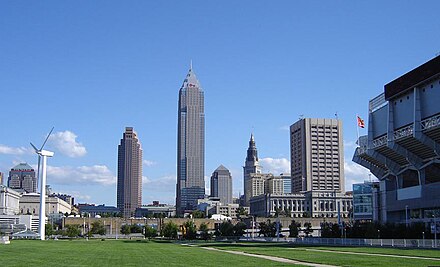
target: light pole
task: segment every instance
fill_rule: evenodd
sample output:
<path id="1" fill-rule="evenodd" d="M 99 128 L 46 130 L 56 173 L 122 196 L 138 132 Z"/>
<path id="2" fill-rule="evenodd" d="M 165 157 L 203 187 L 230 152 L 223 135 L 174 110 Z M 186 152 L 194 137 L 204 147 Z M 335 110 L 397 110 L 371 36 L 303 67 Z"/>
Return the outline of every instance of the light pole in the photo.
<path id="1" fill-rule="evenodd" d="M 434 239 L 435 243 L 434 246 L 436 249 L 437 245 L 437 223 L 435 215 L 435 211 L 433 212 L 434 222 Z"/>
<path id="2" fill-rule="evenodd" d="M 425 233 L 423 230 L 422 234 L 423 242 L 423 247 L 425 247 Z"/>
<path id="3" fill-rule="evenodd" d="M 405 216 L 406 228 L 408 228 L 408 205 L 405 205 Z"/>

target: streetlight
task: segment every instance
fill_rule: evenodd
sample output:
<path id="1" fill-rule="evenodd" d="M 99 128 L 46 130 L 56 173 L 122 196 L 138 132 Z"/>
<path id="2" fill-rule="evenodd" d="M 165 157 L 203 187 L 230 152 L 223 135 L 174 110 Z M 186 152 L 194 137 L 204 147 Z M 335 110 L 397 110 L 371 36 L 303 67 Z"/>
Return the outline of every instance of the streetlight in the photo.
<path id="1" fill-rule="evenodd" d="M 377 230 L 378 234 L 378 239 L 380 239 L 380 229 Z"/>
<path id="2" fill-rule="evenodd" d="M 425 233 L 423 230 L 422 234 L 423 240 L 423 247 L 425 247 Z"/>

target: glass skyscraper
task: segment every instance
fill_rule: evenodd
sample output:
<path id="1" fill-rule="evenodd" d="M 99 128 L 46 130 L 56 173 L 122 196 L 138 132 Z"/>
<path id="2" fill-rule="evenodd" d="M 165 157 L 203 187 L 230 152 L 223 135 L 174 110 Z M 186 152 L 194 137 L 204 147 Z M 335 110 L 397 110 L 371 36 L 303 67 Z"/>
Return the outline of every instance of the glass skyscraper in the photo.
<path id="1" fill-rule="evenodd" d="M 197 209 L 197 199 L 205 198 L 204 163 L 204 157 L 205 131 L 204 127 L 205 123 L 204 106 L 204 94 L 199 82 L 191 67 L 179 91 L 178 118 L 177 163 L 176 205 L 177 214 L 182 215 L 187 211 L 191 211 Z"/>

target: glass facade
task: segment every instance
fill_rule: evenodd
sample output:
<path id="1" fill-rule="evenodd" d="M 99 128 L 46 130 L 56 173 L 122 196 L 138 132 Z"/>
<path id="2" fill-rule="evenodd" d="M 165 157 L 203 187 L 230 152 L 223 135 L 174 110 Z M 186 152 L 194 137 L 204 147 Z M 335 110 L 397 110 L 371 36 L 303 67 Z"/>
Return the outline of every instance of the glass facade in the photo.
<path id="1" fill-rule="evenodd" d="M 353 215 L 355 220 L 373 220 L 373 196 L 372 192 L 373 184 L 374 183 L 367 182 L 360 184 L 353 184 Z"/>

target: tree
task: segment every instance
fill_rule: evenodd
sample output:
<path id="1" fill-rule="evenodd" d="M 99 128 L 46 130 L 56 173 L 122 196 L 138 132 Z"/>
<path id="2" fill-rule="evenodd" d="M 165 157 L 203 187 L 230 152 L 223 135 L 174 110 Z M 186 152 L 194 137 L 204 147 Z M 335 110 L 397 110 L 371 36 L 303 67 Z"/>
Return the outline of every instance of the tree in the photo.
<path id="1" fill-rule="evenodd" d="M 133 233 L 142 233 L 142 227 L 140 225 L 136 224 L 132 224 L 131 226 L 130 224 L 130 232 Z"/>
<path id="2" fill-rule="evenodd" d="M 200 235 L 201 239 L 206 240 L 211 239 L 211 234 L 209 233 L 208 226 L 206 223 L 201 223 L 199 227 Z"/>
<path id="3" fill-rule="evenodd" d="M 100 221 L 96 221 L 92 223 L 91 228 L 91 233 L 94 234 L 104 235 L 106 234 L 106 230 L 103 223 Z"/>
<path id="4" fill-rule="evenodd" d="M 183 237 L 186 239 L 191 240 L 196 238 L 197 233 L 197 229 L 193 221 L 188 221 L 183 224 L 184 230 L 184 232 Z"/>
<path id="5" fill-rule="evenodd" d="M 67 225 L 65 233 L 67 236 L 71 238 L 79 236 L 81 233 L 80 228 L 79 230 L 79 225 Z"/>
<path id="6" fill-rule="evenodd" d="M 157 236 L 157 230 L 154 228 L 148 225 L 147 224 L 144 228 L 144 236 L 149 239 L 150 239 Z"/>
<path id="7" fill-rule="evenodd" d="M 131 233 L 131 229 L 130 225 L 126 224 L 124 225 L 122 225 L 121 228 L 121 233 L 125 235 L 129 235 Z"/>
<path id="8" fill-rule="evenodd" d="M 241 222 L 237 222 L 237 223 L 238 224 L 234 225 L 233 230 L 233 235 L 236 236 L 243 236 L 245 233 L 246 228 L 247 230 L 247 225 L 245 223 Z"/>
<path id="9" fill-rule="evenodd" d="M 246 210 L 245 211 L 244 207 L 240 207 L 236 209 L 236 215 L 239 220 L 242 216 L 248 216 L 248 214 Z"/>
<path id="10" fill-rule="evenodd" d="M 310 222 L 308 222 L 304 223 L 304 225 L 305 229 L 303 230 L 307 238 L 314 230 L 313 231 L 312 226 Z"/>
<path id="11" fill-rule="evenodd" d="M 298 237 L 299 231 L 299 229 L 301 226 L 301 224 L 294 221 L 296 220 L 292 220 L 291 224 L 289 226 L 289 237 L 294 237 L 294 238 Z"/>
<path id="12" fill-rule="evenodd" d="M 54 234 L 54 230 L 52 224 L 46 224 L 45 227 L 45 232 L 47 236 L 52 236 Z"/>
<path id="13" fill-rule="evenodd" d="M 168 238 L 173 238 L 173 239 L 177 238 L 178 226 L 174 223 L 170 221 L 171 222 L 166 223 L 163 227 L 161 231 L 161 235 Z"/>
<path id="14" fill-rule="evenodd" d="M 192 212 L 192 218 L 205 218 L 205 214 L 204 212 L 199 210 L 196 210 Z"/>
<path id="15" fill-rule="evenodd" d="M 275 237 L 276 235 L 276 223 L 269 220 L 266 221 L 268 222 L 260 222 L 259 225 L 259 235 L 263 235 L 265 237 Z"/>
<path id="16" fill-rule="evenodd" d="M 223 221 L 219 226 L 217 230 L 216 229 L 216 234 L 217 236 L 221 236 L 226 237 L 235 235 L 234 234 L 234 228 L 233 224 L 229 221 Z"/>

